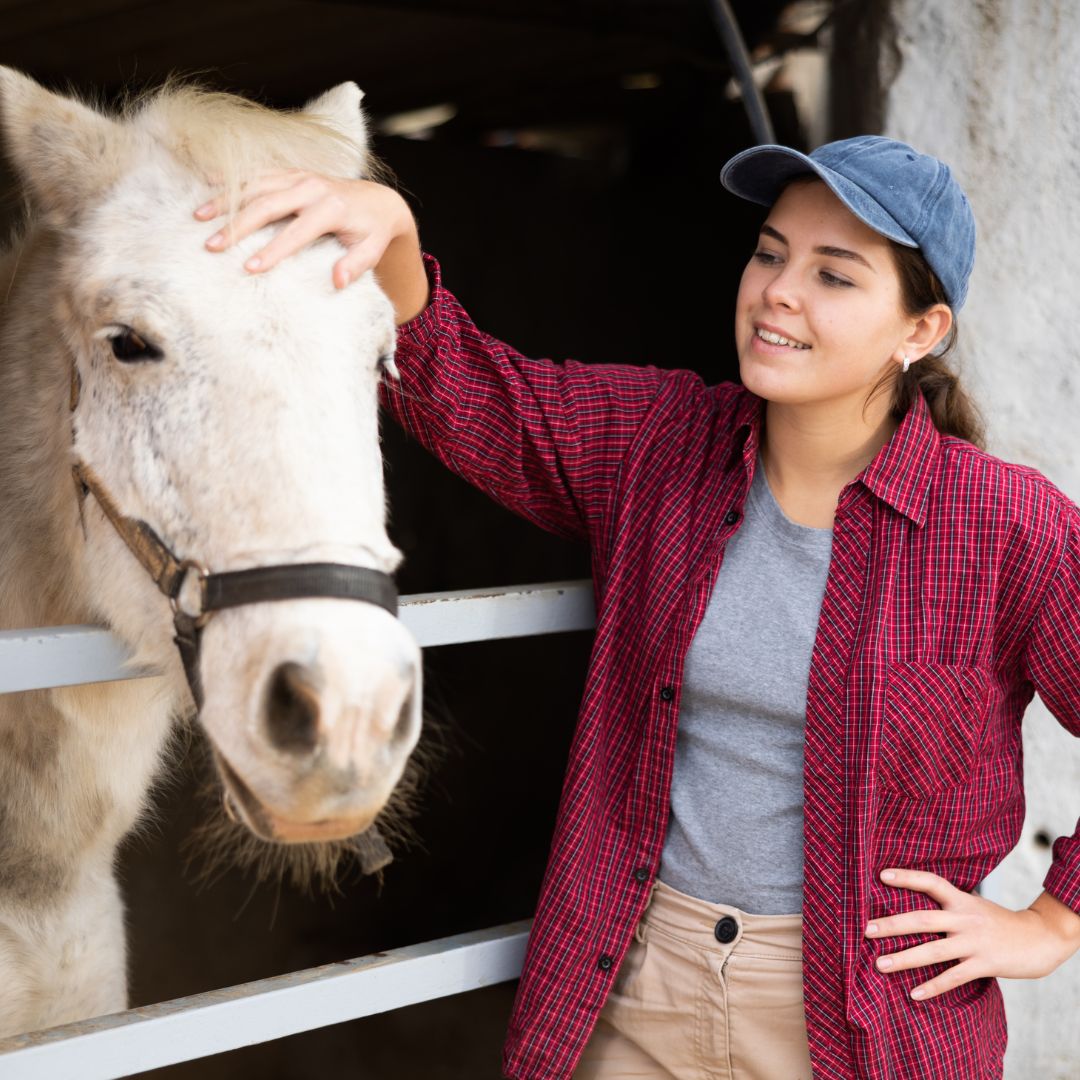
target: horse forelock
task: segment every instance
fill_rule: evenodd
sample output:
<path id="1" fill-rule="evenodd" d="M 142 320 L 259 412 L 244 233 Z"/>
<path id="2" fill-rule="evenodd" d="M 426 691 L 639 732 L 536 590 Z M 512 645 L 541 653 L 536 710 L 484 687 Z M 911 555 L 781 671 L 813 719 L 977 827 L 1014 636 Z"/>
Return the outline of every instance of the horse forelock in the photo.
<path id="1" fill-rule="evenodd" d="M 178 163 L 207 184 L 225 191 L 234 210 L 244 185 L 266 172 L 293 169 L 306 170 L 338 178 L 386 179 L 387 171 L 369 152 L 365 141 L 347 132 L 329 117 L 309 110 L 281 111 L 235 94 L 210 90 L 192 82 L 173 81 L 126 104 L 120 117 L 136 134 L 144 133 L 166 149 Z M 356 118 L 357 131 L 364 132 L 359 113 Z"/>

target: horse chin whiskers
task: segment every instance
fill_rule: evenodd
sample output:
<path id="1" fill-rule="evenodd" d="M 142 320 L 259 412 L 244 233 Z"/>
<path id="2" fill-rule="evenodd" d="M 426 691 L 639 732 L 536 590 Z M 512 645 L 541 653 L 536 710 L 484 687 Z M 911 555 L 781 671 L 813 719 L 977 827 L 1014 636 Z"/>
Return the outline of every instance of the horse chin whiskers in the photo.
<path id="1" fill-rule="evenodd" d="M 234 867 L 265 882 L 289 882 L 304 893 L 342 893 L 344 884 L 358 876 L 373 875 L 381 882 L 382 872 L 393 859 L 392 852 L 417 846 L 418 841 L 410 821 L 415 816 L 420 788 L 433 758 L 439 753 L 424 741 L 412 755 L 386 806 L 379 812 L 372 826 L 358 835 L 331 841 L 285 843 L 265 838 L 248 825 L 249 808 L 213 765 L 222 762 L 203 735 L 192 749 L 197 772 L 201 777 L 200 801 L 204 804 L 206 817 L 184 842 L 184 854 L 197 882 L 205 888 L 217 882 Z"/>

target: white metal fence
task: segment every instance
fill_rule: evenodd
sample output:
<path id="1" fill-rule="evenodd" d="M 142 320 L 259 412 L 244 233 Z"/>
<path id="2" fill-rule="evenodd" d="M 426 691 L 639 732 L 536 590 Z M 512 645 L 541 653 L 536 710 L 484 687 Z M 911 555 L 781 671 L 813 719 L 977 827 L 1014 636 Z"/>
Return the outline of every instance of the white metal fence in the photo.
<path id="1" fill-rule="evenodd" d="M 513 979 L 519 975 L 529 922 L 519 922 L 355 959 L 0 1040 L 0 1076 L 5 1080 L 107 1080 L 206 1056 Z M 422 647 L 518 637 L 593 628 L 594 614 L 590 583 L 578 580 L 508 588 L 417 594 L 401 598 L 401 619 Z M 153 675 L 128 668 L 125 647 L 107 632 L 90 626 L 0 631 L 0 693 Z"/>

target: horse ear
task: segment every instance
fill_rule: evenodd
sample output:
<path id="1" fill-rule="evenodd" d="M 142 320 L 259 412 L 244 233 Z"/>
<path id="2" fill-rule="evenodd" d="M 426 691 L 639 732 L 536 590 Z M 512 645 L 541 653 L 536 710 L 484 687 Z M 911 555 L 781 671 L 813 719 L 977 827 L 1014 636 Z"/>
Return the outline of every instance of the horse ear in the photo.
<path id="1" fill-rule="evenodd" d="M 367 127 L 361 106 L 364 93 L 353 81 L 339 84 L 307 103 L 302 111 L 306 114 L 324 120 L 355 144 L 361 152 L 361 165 L 365 164 L 368 156 L 369 144 Z"/>
<path id="2" fill-rule="evenodd" d="M 120 173 L 123 147 L 126 141 L 120 124 L 76 100 L 50 92 L 29 77 L 11 68 L 0 66 L 0 130 L 8 157 L 36 205 L 55 226 L 69 223 L 93 195 L 101 191 Z"/>

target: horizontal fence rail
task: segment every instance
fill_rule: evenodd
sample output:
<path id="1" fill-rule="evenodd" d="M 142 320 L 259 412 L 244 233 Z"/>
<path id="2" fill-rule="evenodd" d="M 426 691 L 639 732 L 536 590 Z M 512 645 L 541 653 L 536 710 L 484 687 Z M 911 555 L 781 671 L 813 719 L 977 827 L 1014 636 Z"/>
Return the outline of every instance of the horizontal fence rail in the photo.
<path id="1" fill-rule="evenodd" d="M 0 1076 L 5 1080 L 55 1080 L 74 1076 L 82 1080 L 110 1080 L 514 979 L 520 973 L 529 923 L 520 922 L 346 961 L 0 1040 Z M 592 589 L 589 581 L 565 581 L 505 588 L 417 594 L 400 598 L 400 618 L 422 647 L 493 640 L 590 629 L 595 625 Z M 90 625 L 0 631 L 0 693 L 151 676 L 156 672 L 133 667 L 126 646 L 107 631 Z"/>
<path id="2" fill-rule="evenodd" d="M 528 921 L 456 936 L 84 1021 L 0 1040 L 0 1076 L 8 1080 L 107 1080 L 203 1057 L 514 979 L 520 972 L 529 925 Z"/>
<path id="3" fill-rule="evenodd" d="M 521 637 L 593 628 L 595 618 L 591 584 L 587 581 L 565 581 L 496 589 L 464 590 L 407 595 L 400 598 L 400 619 L 422 647 Z M 132 667 L 126 646 L 105 629 L 89 626 L 64 626 L 60 627 L 0 631 L 0 693 L 150 676 L 156 672 Z"/>

